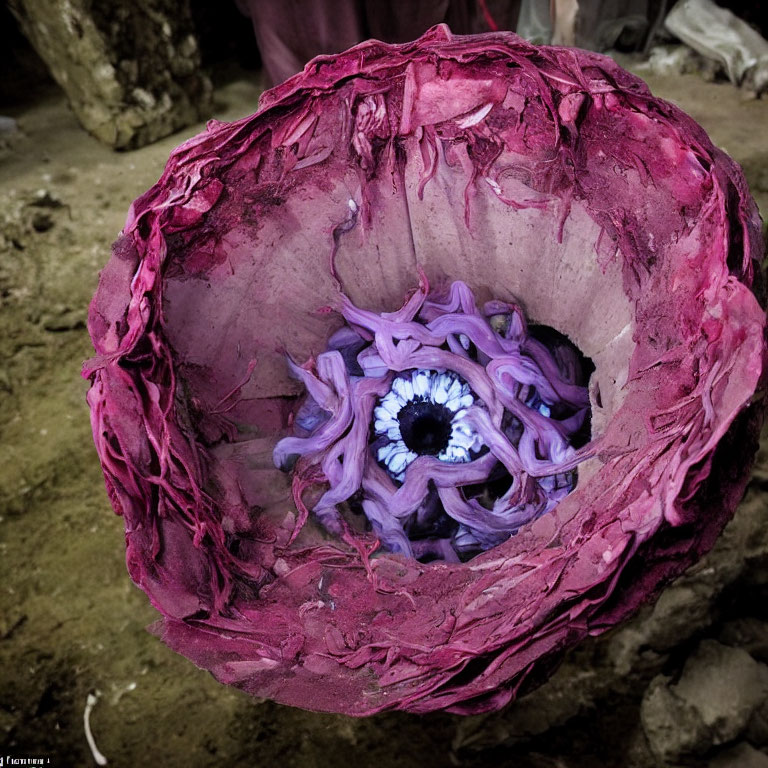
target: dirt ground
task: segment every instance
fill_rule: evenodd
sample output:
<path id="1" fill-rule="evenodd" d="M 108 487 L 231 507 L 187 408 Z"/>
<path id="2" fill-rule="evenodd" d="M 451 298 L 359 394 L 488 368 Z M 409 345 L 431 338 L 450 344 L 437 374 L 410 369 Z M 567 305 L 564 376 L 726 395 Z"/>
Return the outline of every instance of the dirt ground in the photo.
<path id="1" fill-rule="evenodd" d="M 680 677 L 722 668 L 718 684 L 701 682 L 716 700 L 734 699 L 731 709 L 744 710 L 741 677 L 759 679 L 768 658 L 768 462 L 765 443 L 748 497 L 715 551 L 631 624 L 576 650 L 549 684 L 502 713 L 483 717 L 384 715 L 365 720 L 315 714 L 258 701 L 220 685 L 144 630 L 157 617 L 143 594 L 132 585 L 125 570 L 122 525 L 109 506 L 91 436 L 80 365 L 92 352 L 85 326 L 87 305 L 130 203 L 159 177 L 170 150 L 202 125 L 131 153 L 113 153 L 80 129 L 60 93 L 52 88 L 9 114 L 18 120 L 19 136 L 0 138 L 0 757 L 50 757 L 53 766 L 93 766 L 82 722 L 89 693 L 96 697 L 90 721 L 96 744 L 111 766 L 267 766 L 323 768 L 350 761 L 379 766 L 509 765 L 518 768 L 639 768 L 681 764 L 743 767 L 768 765 L 768 708 L 753 696 L 746 716 L 731 723 L 678 724 L 694 734 L 680 746 L 653 727 L 666 710 L 659 703 Z M 649 79 L 655 94 L 673 100 L 705 126 L 715 142 L 741 163 L 765 218 L 768 213 L 768 99 L 744 102 L 736 88 L 688 76 Z M 256 110 L 259 83 L 240 78 L 217 90 L 217 119 L 230 120 Z"/>

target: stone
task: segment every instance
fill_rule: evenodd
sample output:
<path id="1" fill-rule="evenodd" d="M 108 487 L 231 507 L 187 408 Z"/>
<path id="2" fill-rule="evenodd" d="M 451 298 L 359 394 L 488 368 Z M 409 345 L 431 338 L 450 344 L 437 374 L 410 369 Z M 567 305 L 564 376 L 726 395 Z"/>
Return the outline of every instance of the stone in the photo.
<path id="1" fill-rule="evenodd" d="M 752 745 L 763 747 L 768 746 L 768 700 L 766 700 L 753 714 L 748 725 L 745 735 Z"/>
<path id="2" fill-rule="evenodd" d="M 686 662 L 679 681 L 675 683 L 671 678 L 661 675 L 654 678 L 644 696 L 641 708 L 641 719 L 651 749 L 661 761 L 672 762 L 686 755 L 704 753 L 709 747 L 734 740 L 744 732 L 757 709 L 768 699 L 768 667 L 756 661 L 744 650 L 725 646 L 713 640 L 704 640 Z"/>
<path id="3" fill-rule="evenodd" d="M 673 761 L 683 754 L 701 752 L 708 746 L 707 731 L 696 711 L 675 695 L 670 687 L 672 679 L 662 674 L 653 679 L 645 693 L 641 707 L 641 720 L 650 749 L 663 762 Z"/>
<path id="4" fill-rule="evenodd" d="M 16 120 L 10 117 L 0 115 L 0 134 L 8 134 L 16 132 L 18 130 L 18 126 Z"/>
<path id="5" fill-rule="evenodd" d="M 212 108 L 212 85 L 200 69 L 200 56 L 188 0 L 136 0 L 94 4 L 87 0 L 69 0 L 66 4 L 53 0 L 11 0 L 10 6 L 26 36 L 66 94 L 73 111 L 83 126 L 101 141 L 117 149 L 137 148 L 170 134 L 207 116 Z"/>
<path id="6" fill-rule="evenodd" d="M 768 663 L 768 624 L 754 617 L 745 616 L 737 618 L 725 624 L 722 629 L 718 639 L 725 645 L 742 648 L 748 652 L 753 658 L 764 663 Z"/>
<path id="7" fill-rule="evenodd" d="M 745 742 L 718 755 L 708 762 L 706 768 L 768 768 L 768 756 L 764 753 L 754 748 Z"/>

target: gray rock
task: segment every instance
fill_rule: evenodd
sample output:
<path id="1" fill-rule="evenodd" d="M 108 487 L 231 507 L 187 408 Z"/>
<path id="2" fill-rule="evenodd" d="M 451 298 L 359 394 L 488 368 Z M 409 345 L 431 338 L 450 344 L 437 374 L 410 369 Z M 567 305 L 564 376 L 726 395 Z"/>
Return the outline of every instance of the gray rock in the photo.
<path id="1" fill-rule="evenodd" d="M 703 753 L 712 745 L 722 744 L 735 739 L 744 732 L 755 712 L 768 697 L 768 667 L 756 661 L 744 650 L 725 646 L 713 640 L 705 640 L 688 659 L 677 684 L 665 676 L 657 676 L 646 691 L 641 708 L 642 722 L 650 747 L 660 760 L 670 762 L 689 754 Z"/>
<path id="2" fill-rule="evenodd" d="M 684 754 L 704 751 L 709 744 L 707 730 L 697 712 L 674 694 L 670 686 L 672 678 L 661 675 L 653 679 L 644 696 L 641 708 L 641 720 L 649 746 L 654 754 L 663 762 L 673 761 Z"/>
<path id="3" fill-rule="evenodd" d="M 722 753 L 707 763 L 707 768 L 768 768 L 768 756 L 746 743 L 742 743 L 737 746 Z"/>
<path id="4" fill-rule="evenodd" d="M 718 639 L 725 645 L 742 648 L 748 652 L 753 658 L 764 663 L 768 663 L 768 624 L 753 617 L 740 617 L 725 624 Z"/>
<path id="5" fill-rule="evenodd" d="M 16 120 L 10 117 L 0 115 L 0 134 L 7 134 L 16 132 L 18 130 L 18 126 Z"/>
<path id="6" fill-rule="evenodd" d="M 745 735 L 753 745 L 764 747 L 768 745 L 768 700 L 766 700 L 753 714 L 748 725 Z"/>
<path id="7" fill-rule="evenodd" d="M 66 4 L 55 0 L 11 0 L 11 7 L 23 31 L 67 96 L 74 112 L 84 127 L 104 143 L 119 149 L 136 148 L 161 138 L 208 115 L 211 109 L 212 88 L 209 79 L 199 71 L 200 58 L 188 1 L 162 0 L 123 0 L 94 4 L 88 0 L 70 0 Z"/>

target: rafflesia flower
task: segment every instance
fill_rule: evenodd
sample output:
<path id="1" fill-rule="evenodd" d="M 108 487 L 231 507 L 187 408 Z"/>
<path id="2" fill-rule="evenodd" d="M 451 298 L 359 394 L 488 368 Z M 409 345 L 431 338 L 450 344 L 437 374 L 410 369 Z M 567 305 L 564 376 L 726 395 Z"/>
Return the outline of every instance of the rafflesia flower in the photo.
<path id="1" fill-rule="evenodd" d="M 125 519 L 128 569 L 163 617 L 155 629 L 165 642 L 226 683 L 287 704 L 359 715 L 388 710 L 475 712 L 500 707 L 545 675 L 566 648 L 621 621 L 711 546 L 744 492 L 763 406 L 757 395 L 765 361 L 765 315 L 759 303 L 759 220 L 738 167 L 711 143 L 698 125 L 605 57 L 574 50 L 535 47 L 508 33 L 455 38 L 442 26 L 409 45 L 363 44 L 341 55 L 316 59 L 299 75 L 264 95 L 258 113 L 229 125 L 214 123 L 174 152 L 160 181 L 134 203 L 91 307 L 90 328 L 97 354 L 86 366 L 94 434 L 112 504 Z"/>

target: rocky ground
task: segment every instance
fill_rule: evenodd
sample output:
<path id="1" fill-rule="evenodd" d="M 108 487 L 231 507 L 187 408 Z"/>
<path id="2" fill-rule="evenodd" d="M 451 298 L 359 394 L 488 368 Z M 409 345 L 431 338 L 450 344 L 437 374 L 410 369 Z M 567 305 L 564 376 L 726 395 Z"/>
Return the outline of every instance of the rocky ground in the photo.
<path id="1" fill-rule="evenodd" d="M 144 631 L 155 617 L 143 594 L 131 585 L 123 561 L 122 522 L 109 507 L 92 441 L 79 365 L 92 352 L 85 327 L 87 305 L 130 202 L 156 180 L 171 148 L 202 125 L 135 152 L 112 153 L 81 130 L 58 90 L 37 93 L 9 114 L 18 121 L 18 134 L 0 133 L 0 756 L 50 757 L 52 766 L 94 765 L 82 723 L 88 699 L 95 743 L 111 765 L 331 767 L 350 760 L 378 766 L 513 766 L 523 768 L 645 768 L 685 765 L 716 768 L 766 768 L 768 757 L 768 438 L 764 444 L 745 501 L 713 552 L 629 624 L 574 651 L 549 683 L 501 713 L 476 717 L 385 715 L 363 720 L 310 713 L 257 701 L 220 685 Z M 742 164 L 765 218 L 768 209 L 768 101 L 744 101 L 736 88 L 686 76 L 649 77 L 654 93 L 677 102 L 705 126 L 715 141 Z M 218 119 L 231 119 L 255 110 L 259 85 L 241 77 L 216 91 Z"/>

